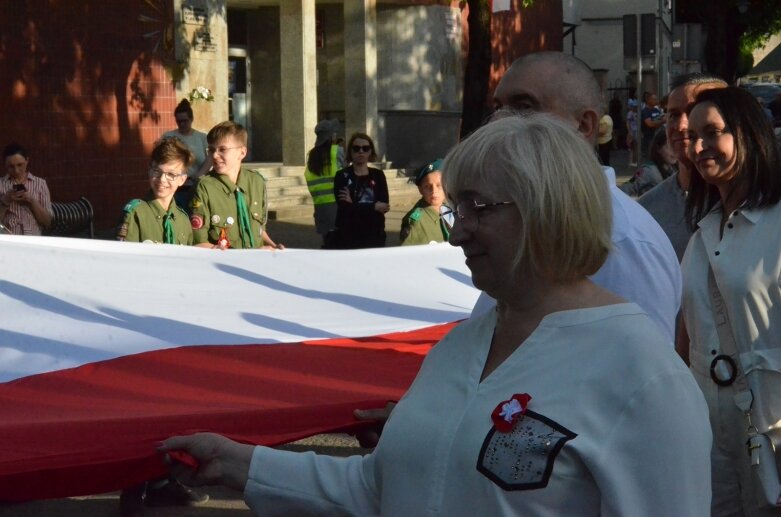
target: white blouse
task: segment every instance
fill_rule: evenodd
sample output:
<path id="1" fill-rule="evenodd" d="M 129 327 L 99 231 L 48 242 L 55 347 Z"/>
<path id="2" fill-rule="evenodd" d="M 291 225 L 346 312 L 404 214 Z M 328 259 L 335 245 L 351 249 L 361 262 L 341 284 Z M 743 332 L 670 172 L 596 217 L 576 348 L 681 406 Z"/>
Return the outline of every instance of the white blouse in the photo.
<path id="1" fill-rule="evenodd" d="M 257 447 L 253 457 L 244 499 L 256 513 L 264 515 L 377 515 L 391 516 L 444 515 L 450 516 L 497 515 L 553 516 L 570 515 L 672 515 L 705 516 L 710 513 L 710 460 L 711 434 L 705 402 L 689 371 L 668 345 L 655 324 L 635 305 L 630 303 L 550 314 L 525 342 L 489 376 L 480 381 L 496 323 L 495 310 L 461 324 L 431 350 L 411 388 L 393 411 L 376 450 L 366 457 L 336 458 Z M 497 431 L 490 416 L 496 405 L 522 392 L 532 396 L 527 412 L 507 434 Z"/>
<path id="2" fill-rule="evenodd" d="M 708 263 L 712 268 L 728 314 L 743 369 L 754 394 L 753 419 L 760 431 L 779 424 L 781 415 L 781 202 L 771 207 L 755 210 L 739 209 L 730 214 L 720 239 L 721 205 L 717 205 L 699 224 L 699 228 L 688 245 L 682 264 L 684 274 L 683 313 L 690 340 L 690 358 L 691 366 L 709 400 L 719 388 L 710 380 L 709 369 L 713 356 L 723 353 L 718 339 L 708 287 Z"/>

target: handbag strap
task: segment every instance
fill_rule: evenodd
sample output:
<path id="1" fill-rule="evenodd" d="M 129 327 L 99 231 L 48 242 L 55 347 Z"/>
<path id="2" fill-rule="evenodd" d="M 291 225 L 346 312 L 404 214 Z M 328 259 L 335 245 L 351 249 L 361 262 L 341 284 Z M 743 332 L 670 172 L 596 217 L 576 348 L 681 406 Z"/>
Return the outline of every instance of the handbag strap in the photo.
<path id="1" fill-rule="evenodd" d="M 735 381 L 736 393 L 734 397 L 735 402 L 739 409 L 746 414 L 752 428 L 750 416 L 753 400 L 753 394 L 748 386 L 747 381 L 741 362 L 725 303 L 716 282 L 713 270 L 709 263 L 708 274 L 708 286 L 716 329 L 722 353 L 732 359 L 735 369 Z"/>

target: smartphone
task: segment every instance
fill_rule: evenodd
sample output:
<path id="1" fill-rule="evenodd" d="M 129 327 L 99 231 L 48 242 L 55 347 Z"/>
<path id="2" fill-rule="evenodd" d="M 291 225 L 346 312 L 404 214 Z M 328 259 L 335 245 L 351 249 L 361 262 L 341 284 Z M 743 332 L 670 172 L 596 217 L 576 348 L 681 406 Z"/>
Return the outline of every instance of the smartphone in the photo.
<path id="1" fill-rule="evenodd" d="M 14 191 L 20 192 L 25 191 L 26 191 L 26 187 L 24 185 L 20 184 L 14 184 L 13 187 Z"/>

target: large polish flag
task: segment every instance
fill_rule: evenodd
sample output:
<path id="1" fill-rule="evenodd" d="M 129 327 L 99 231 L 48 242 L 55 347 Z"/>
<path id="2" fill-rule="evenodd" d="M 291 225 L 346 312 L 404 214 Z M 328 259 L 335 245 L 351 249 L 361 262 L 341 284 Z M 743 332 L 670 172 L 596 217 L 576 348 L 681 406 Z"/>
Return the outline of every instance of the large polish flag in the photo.
<path id="1" fill-rule="evenodd" d="M 164 474 L 165 467 L 154 445 L 168 436 L 199 431 L 218 432 L 244 442 L 275 445 L 325 431 L 348 431 L 356 427 L 352 409 L 379 406 L 404 394 L 427 351 L 458 321 L 467 318 L 477 298 L 460 250 L 448 244 L 352 251 L 285 250 L 281 251 L 234 250 L 223 252 L 198 248 L 40 237 L 0 236 L 0 501 L 17 501 L 89 494 L 119 489 Z"/>

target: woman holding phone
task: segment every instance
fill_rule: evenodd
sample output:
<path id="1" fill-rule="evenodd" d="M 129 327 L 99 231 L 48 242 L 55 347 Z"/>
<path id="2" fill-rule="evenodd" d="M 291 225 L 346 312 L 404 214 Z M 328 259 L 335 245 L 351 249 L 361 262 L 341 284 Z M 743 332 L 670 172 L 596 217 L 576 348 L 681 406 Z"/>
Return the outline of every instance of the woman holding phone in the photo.
<path id="1" fill-rule="evenodd" d="M 0 181 L 0 223 L 8 229 L 11 233 L 19 235 L 41 235 L 43 229 L 50 225 L 53 217 L 49 190 L 45 180 L 30 173 L 28 169 L 29 155 L 26 149 L 17 143 L 11 143 L 4 148 L 3 159 L 7 174 Z"/>

